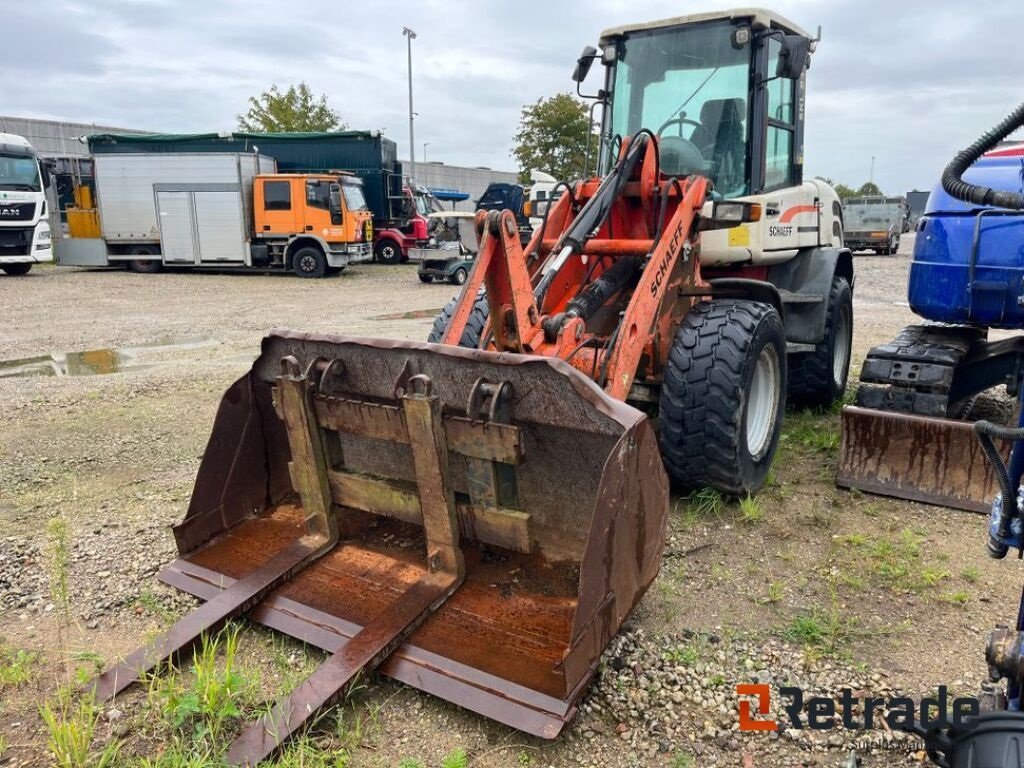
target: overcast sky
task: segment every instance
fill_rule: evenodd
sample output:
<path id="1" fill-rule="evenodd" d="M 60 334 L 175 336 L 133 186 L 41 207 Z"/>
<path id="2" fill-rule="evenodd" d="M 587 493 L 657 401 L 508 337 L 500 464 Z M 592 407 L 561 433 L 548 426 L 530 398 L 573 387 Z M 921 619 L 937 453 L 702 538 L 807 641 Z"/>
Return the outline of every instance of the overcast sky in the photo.
<path id="1" fill-rule="evenodd" d="M 0 114 L 102 123 L 164 132 L 202 132 L 233 129 L 248 97 L 269 87 L 304 81 L 323 94 L 353 129 L 382 129 L 408 155 L 405 24 L 419 34 L 413 44 L 417 155 L 421 159 L 425 141 L 429 160 L 513 169 L 509 153 L 522 105 L 571 88 L 570 74 L 577 55 L 604 27 L 726 7 L 728 3 L 643 0 L 501 0 L 416 0 L 38 0 L 4 3 Z M 1001 0 L 933 0 L 777 0 L 773 8 L 812 32 L 820 23 L 824 33 L 808 76 L 806 171 L 857 186 L 868 179 L 874 155 L 876 181 L 888 193 L 931 187 L 948 158 L 1022 101 L 1018 3 Z"/>

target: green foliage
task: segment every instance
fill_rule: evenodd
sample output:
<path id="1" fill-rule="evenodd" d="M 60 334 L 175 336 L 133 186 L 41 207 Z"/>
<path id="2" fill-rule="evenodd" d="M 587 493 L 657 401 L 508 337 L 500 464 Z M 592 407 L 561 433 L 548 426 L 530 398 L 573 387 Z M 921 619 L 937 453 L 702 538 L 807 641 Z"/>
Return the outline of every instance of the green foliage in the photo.
<path id="1" fill-rule="evenodd" d="M 864 183 L 857 191 L 857 196 L 881 196 L 884 194 L 880 188 L 874 183 L 869 181 Z"/>
<path id="2" fill-rule="evenodd" d="M 749 524 L 755 524 L 763 521 L 764 517 L 764 512 L 762 507 L 755 497 L 748 495 L 740 501 L 740 517 L 743 522 Z"/>
<path id="3" fill-rule="evenodd" d="M 980 579 L 980 570 L 975 566 L 967 566 L 961 573 L 961 577 L 969 583 L 974 584 Z"/>
<path id="4" fill-rule="evenodd" d="M 84 699 L 75 704 L 65 700 L 52 706 L 48 701 L 41 707 L 40 714 L 47 730 L 47 745 L 56 768 L 108 768 L 114 765 L 121 745 L 113 741 L 97 753 L 92 753 L 90 747 L 95 735 L 100 713 L 91 700 Z"/>
<path id="5" fill-rule="evenodd" d="M 543 171 L 560 180 L 571 180 L 581 178 L 584 172 L 584 162 L 590 123 L 587 105 L 569 93 L 562 93 L 523 107 L 519 129 L 515 137 L 515 145 L 511 155 L 518 161 L 523 177 L 528 177 L 530 171 Z M 596 141 L 591 140 L 591 152 L 595 151 Z"/>
<path id="6" fill-rule="evenodd" d="M 671 768 L 694 768 L 695 764 L 693 756 L 691 754 L 682 752 L 676 754 L 673 758 L 670 764 Z"/>
<path id="7" fill-rule="evenodd" d="M 57 608 L 59 617 L 66 626 L 70 620 L 69 576 L 70 556 L 69 532 L 66 520 L 62 517 L 54 517 L 48 522 L 47 529 L 49 542 L 48 563 L 51 596 Z"/>
<path id="8" fill-rule="evenodd" d="M 441 768 L 468 768 L 469 760 L 466 751 L 460 747 L 454 749 L 443 758 L 441 762 Z"/>
<path id="9" fill-rule="evenodd" d="M 717 516 L 723 511 L 725 504 L 724 498 L 719 490 L 709 487 L 704 487 L 693 493 L 687 499 L 689 507 L 695 511 L 697 515 L 704 517 L 709 516 Z"/>
<path id="10" fill-rule="evenodd" d="M 397 768 L 424 768 L 423 763 L 420 761 L 413 758 L 404 758 L 398 763 Z"/>
<path id="11" fill-rule="evenodd" d="M 217 764 L 210 752 L 205 750 L 187 750 L 176 744 L 170 748 L 154 756 L 149 756 L 141 758 L 138 764 L 138 768 L 208 768 Z"/>
<path id="12" fill-rule="evenodd" d="M 275 84 L 258 97 L 250 97 L 249 102 L 250 107 L 246 114 L 237 116 L 239 130 L 247 132 L 309 132 L 343 130 L 346 126 L 337 112 L 330 108 L 325 96 L 315 97 L 308 85 L 303 82 L 297 86 L 291 85 L 283 94 Z"/>
<path id="13" fill-rule="evenodd" d="M 0 691 L 10 688 L 15 688 L 28 682 L 34 675 L 33 667 L 38 659 L 38 654 L 20 649 L 16 649 L 0 644 Z"/>
<path id="14" fill-rule="evenodd" d="M 174 674 L 151 678 L 150 701 L 156 705 L 174 728 L 180 731 L 191 729 L 194 740 L 216 739 L 227 723 L 241 715 L 239 702 L 251 685 L 236 669 L 238 641 L 240 629 L 236 624 L 226 628 L 212 638 L 205 635 L 193 657 L 194 679 L 189 687 L 185 684 L 180 675 Z M 217 663 L 223 650 L 223 664 Z"/>
<path id="15" fill-rule="evenodd" d="M 866 182 L 856 189 L 842 183 L 837 183 L 830 177 L 817 176 L 816 178 L 828 183 L 835 191 L 842 202 L 852 197 L 871 196 L 880 196 L 884 194 L 878 186 L 872 182 Z"/>

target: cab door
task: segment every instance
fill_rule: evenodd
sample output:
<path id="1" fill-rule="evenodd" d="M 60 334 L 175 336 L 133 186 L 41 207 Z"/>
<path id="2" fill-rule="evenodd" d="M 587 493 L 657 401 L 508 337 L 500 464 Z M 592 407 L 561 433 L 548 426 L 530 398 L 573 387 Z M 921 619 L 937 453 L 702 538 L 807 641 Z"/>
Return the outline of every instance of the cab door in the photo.
<path id="1" fill-rule="evenodd" d="M 263 178 L 257 181 L 262 194 L 257 195 L 257 204 L 261 206 L 261 225 L 257 234 L 268 235 L 290 235 L 297 232 L 296 214 L 301 213 L 302 199 L 295 199 L 292 181 L 288 179 Z"/>

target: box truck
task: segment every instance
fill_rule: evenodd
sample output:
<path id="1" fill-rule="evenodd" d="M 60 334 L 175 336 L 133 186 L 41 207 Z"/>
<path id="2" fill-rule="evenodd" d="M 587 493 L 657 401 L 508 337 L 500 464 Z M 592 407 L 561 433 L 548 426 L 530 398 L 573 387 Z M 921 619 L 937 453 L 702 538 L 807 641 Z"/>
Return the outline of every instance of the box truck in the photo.
<path id="1" fill-rule="evenodd" d="M 26 275 L 35 263 L 52 262 L 53 254 L 45 193 L 48 183 L 48 173 L 40 163 L 36 152 L 25 138 L 14 134 L 0 133 L 0 270 L 11 276 Z"/>
<path id="2" fill-rule="evenodd" d="M 136 272 L 156 272 L 163 266 L 253 269 L 291 271 L 302 277 L 321 277 L 372 257 L 372 216 L 365 199 L 361 180 L 350 174 L 278 174 L 274 159 L 255 153 L 164 153 L 97 154 L 93 159 L 95 206 L 68 210 L 69 237 L 59 242 L 57 260 L 60 265 L 99 266 L 123 265 Z"/>
<path id="3" fill-rule="evenodd" d="M 187 152 L 204 153 L 258 153 L 275 159 L 279 171 L 302 174 L 347 171 L 362 180 L 367 204 L 372 213 L 374 232 L 373 257 L 378 262 L 390 264 L 408 261 L 409 248 L 426 245 L 428 238 L 427 215 L 440 206 L 433 206 L 429 190 L 404 182 L 402 164 L 397 161 L 397 144 L 377 131 L 342 131 L 338 132 L 284 133 L 230 133 L 142 135 L 98 134 L 87 137 L 90 152 L 98 158 L 106 154 Z"/>

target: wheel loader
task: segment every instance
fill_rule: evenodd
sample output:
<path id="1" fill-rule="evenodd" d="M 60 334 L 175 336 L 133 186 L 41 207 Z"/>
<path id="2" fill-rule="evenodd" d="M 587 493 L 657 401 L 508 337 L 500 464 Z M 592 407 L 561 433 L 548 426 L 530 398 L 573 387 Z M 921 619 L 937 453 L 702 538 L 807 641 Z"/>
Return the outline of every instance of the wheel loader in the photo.
<path id="1" fill-rule="evenodd" d="M 240 614 L 332 653 L 305 682 L 239 735 L 225 754 L 229 764 L 256 765 L 340 696 L 354 676 L 371 669 L 531 734 L 554 739 L 571 719 L 605 648 L 656 576 L 663 551 L 671 480 L 682 488 L 711 485 L 734 495 L 756 492 L 772 463 L 786 401 L 828 404 L 845 388 L 852 326 L 852 259 L 843 246 L 838 197 L 825 183 L 802 180 L 805 74 L 815 39 L 772 12 L 746 10 L 705 14 L 611 29 L 579 58 L 574 76 L 578 90 L 597 60 L 604 68 L 598 176 L 564 182 L 525 248 L 512 211 L 478 213 L 479 253 L 464 291 L 437 319 L 431 343 L 272 331 L 252 369 L 229 389 L 220 404 L 186 517 L 174 530 L 180 557 L 160 574 L 164 581 L 203 599 L 205 604 L 91 683 L 97 698 L 107 699 Z"/>

